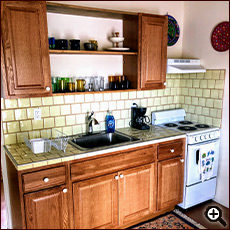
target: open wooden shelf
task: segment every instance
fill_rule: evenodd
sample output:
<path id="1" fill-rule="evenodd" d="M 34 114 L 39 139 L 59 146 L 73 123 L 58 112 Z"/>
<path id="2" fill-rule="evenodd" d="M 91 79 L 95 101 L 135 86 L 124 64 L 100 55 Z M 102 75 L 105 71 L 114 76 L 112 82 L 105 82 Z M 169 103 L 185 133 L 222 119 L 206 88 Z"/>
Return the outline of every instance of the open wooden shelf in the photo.
<path id="1" fill-rule="evenodd" d="M 137 52 L 127 51 L 118 51 L 120 52 L 116 51 L 95 51 L 79 50 L 49 50 L 49 53 L 52 54 L 87 54 L 104 55 L 137 55 Z"/>

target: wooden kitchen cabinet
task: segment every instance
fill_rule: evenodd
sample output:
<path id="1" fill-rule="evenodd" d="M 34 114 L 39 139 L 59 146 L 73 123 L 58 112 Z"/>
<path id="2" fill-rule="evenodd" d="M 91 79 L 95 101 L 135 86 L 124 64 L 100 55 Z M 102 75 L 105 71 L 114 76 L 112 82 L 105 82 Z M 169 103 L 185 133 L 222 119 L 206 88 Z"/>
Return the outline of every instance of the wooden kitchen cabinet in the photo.
<path id="1" fill-rule="evenodd" d="M 7 166 L 10 170 L 8 176 L 15 179 L 10 192 L 13 198 L 14 210 L 12 214 L 12 219 L 16 220 L 14 225 L 20 228 L 37 229 L 49 229 L 53 228 L 58 229 L 70 228 L 75 229 L 80 229 L 103 228 L 109 229 L 126 228 L 148 220 L 169 211 L 173 210 L 174 206 L 182 201 L 184 175 L 184 164 L 185 138 L 170 141 L 147 145 L 89 157 L 45 166 L 17 171 L 11 161 L 7 158 Z M 14 202 L 18 200 L 20 204 Z"/>
<path id="2" fill-rule="evenodd" d="M 165 88 L 166 82 L 166 74 L 167 56 L 168 22 L 167 16 L 163 16 L 146 14 L 140 14 L 139 17 L 139 49 L 140 53 L 139 58 L 139 76 L 140 74 L 139 81 L 140 89 L 143 90 L 157 89 L 161 89 Z"/>
<path id="3" fill-rule="evenodd" d="M 183 159 L 181 158 L 176 158 L 172 159 L 159 162 L 158 163 L 158 196 L 157 209 L 160 210 L 170 206 L 172 206 L 182 202 L 183 200 L 183 194 L 184 170 L 184 166 Z"/>
<path id="4" fill-rule="evenodd" d="M 48 96 L 52 95 L 50 63 L 50 59 L 49 55 L 56 54 L 60 55 L 64 54 L 81 55 L 109 55 L 123 55 L 123 73 L 130 82 L 131 86 L 129 90 L 148 90 L 165 88 L 166 80 L 167 46 L 168 23 L 167 16 L 163 16 L 147 14 L 140 14 L 136 13 L 86 7 L 41 1 L 1 1 L 1 31 L 2 35 L 1 44 L 1 64 L 3 88 L 3 97 L 8 98 L 35 97 Z M 123 24 L 124 47 L 129 47 L 131 51 L 125 52 L 99 50 L 101 51 L 49 50 L 48 41 L 47 16 L 46 12 L 53 13 L 86 16 L 122 20 Z M 70 94 L 77 94 L 80 92 L 67 93 Z M 106 91 L 115 92 L 110 89 Z"/>
<path id="5" fill-rule="evenodd" d="M 73 186 L 74 210 L 74 221 L 76 229 L 107 228 L 114 228 L 142 218 L 155 212 L 156 210 L 156 191 L 154 188 L 156 184 L 155 163 L 137 167 L 112 174 L 74 183 Z M 117 221 L 119 216 L 119 222 Z"/>
<path id="6" fill-rule="evenodd" d="M 158 147 L 158 192 L 157 209 L 158 211 L 177 204 L 183 202 L 183 194 L 184 172 L 184 162 L 185 140 L 181 139 L 181 140 L 172 141 L 165 143 L 159 144 Z"/>
<path id="7" fill-rule="evenodd" d="M 65 185 L 53 188 L 31 193 L 24 195 L 25 204 L 25 208 L 26 228 L 29 229 L 70 229 L 69 223 L 69 219 L 68 202 L 67 200 L 68 192 Z"/>
<path id="8" fill-rule="evenodd" d="M 155 189 L 157 182 L 156 180 L 155 163 L 151 163 L 146 165 L 126 170 L 119 172 L 119 178 L 118 182 L 119 186 L 119 225 L 123 225 L 133 221 L 137 220 L 154 213 L 156 210 L 156 189 Z"/>
<path id="9" fill-rule="evenodd" d="M 46 1 L 1 1 L 1 32 L 2 36 L 1 47 L 1 66 L 3 82 L 4 94 L 3 96 L 7 98 L 31 97 L 38 96 L 47 96 L 52 94 L 50 64 L 49 56 L 48 37 L 46 6 Z"/>
<path id="10" fill-rule="evenodd" d="M 118 175 L 116 173 L 100 177 L 79 182 L 73 183 L 73 192 L 74 214 L 74 219 L 75 229 L 84 229 L 101 228 L 105 228 L 109 229 L 114 228 L 118 225 L 118 191 L 117 180 L 114 178 Z"/>

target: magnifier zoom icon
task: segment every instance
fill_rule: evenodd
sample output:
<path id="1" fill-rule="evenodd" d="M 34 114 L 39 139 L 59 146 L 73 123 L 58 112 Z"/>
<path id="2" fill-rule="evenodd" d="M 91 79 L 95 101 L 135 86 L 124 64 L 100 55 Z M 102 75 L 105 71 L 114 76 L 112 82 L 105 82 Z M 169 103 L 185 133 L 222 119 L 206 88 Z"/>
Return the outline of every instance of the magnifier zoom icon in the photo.
<path id="1" fill-rule="evenodd" d="M 218 221 L 224 226 L 226 226 L 227 225 L 225 221 L 222 218 L 222 210 L 217 206 L 208 206 L 205 212 L 205 215 L 208 220 L 212 222 L 216 222 Z"/>

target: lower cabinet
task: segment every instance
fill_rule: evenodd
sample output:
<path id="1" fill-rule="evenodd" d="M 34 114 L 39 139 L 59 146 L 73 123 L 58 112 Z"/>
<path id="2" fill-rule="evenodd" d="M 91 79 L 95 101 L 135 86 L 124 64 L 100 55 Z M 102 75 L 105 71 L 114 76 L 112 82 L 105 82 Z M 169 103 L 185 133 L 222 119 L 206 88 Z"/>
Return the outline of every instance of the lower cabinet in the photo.
<path id="1" fill-rule="evenodd" d="M 183 178 L 184 170 L 184 160 L 180 157 L 176 157 L 178 158 L 175 158 L 158 162 L 158 194 L 157 209 L 159 210 L 164 209 L 168 207 L 173 206 L 177 204 L 182 202 L 183 198 L 183 182 L 184 176 Z"/>
<path id="2" fill-rule="evenodd" d="M 74 213 L 74 219 L 75 229 L 80 229 L 103 228 L 115 228 L 118 223 L 117 219 L 118 213 L 117 214 L 118 206 L 118 191 L 117 182 L 115 178 L 117 174 L 111 174 L 99 177 L 79 182 L 73 184 L 73 191 Z"/>
<path id="3" fill-rule="evenodd" d="M 122 152 L 88 159 L 80 161 L 65 162 L 52 166 L 45 166 L 38 169 L 30 169 L 23 171 L 16 172 L 20 181 L 21 192 L 20 196 L 22 207 L 17 212 L 22 214 L 21 223 L 23 229 L 67 229 L 71 228 L 78 229 L 107 229 L 126 228 L 155 217 L 173 209 L 175 205 L 182 202 L 183 196 L 184 166 L 184 147 L 185 139 L 180 139 L 136 148 Z"/>
<path id="4" fill-rule="evenodd" d="M 24 195 L 25 206 L 26 228 L 29 229 L 69 229 L 69 217 L 67 200 L 68 192 L 65 185 L 53 188 L 31 193 Z"/>
<path id="5" fill-rule="evenodd" d="M 155 163 L 150 164 L 122 171 L 112 174 L 82 181 L 73 184 L 74 214 L 75 229 L 107 228 L 114 228 L 138 219 L 154 212 L 156 204 L 156 192 L 154 189 L 156 183 L 154 169 Z"/>
<path id="6" fill-rule="evenodd" d="M 126 170 L 119 172 L 119 178 L 118 182 L 119 188 L 119 225 L 125 224 L 151 214 L 156 211 L 156 184 L 157 186 L 156 180 L 155 167 L 155 163 L 151 163 L 146 165 Z"/>

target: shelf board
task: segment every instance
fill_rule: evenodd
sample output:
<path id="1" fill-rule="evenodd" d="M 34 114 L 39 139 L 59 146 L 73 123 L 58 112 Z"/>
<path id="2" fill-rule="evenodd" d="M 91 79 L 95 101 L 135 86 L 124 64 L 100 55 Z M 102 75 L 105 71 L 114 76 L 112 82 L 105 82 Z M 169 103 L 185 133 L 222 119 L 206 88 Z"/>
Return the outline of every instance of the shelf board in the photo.
<path id="1" fill-rule="evenodd" d="M 87 54 L 104 55 L 137 55 L 137 52 L 127 51 L 95 51 L 79 50 L 49 50 L 49 53 L 52 54 Z"/>
<path id="2" fill-rule="evenodd" d="M 74 92 L 58 93 L 53 93 L 52 96 L 57 96 L 70 95 L 85 94 L 90 94 L 105 93 L 112 93 L 121 92 L 119 93 L 124 92 L 137 91 L 137 89 L 130 89 L 118 90 L 114 90 L 106 89 L 103 91 L 94 91 L 88 92 L 90 91 L 80 92 Z"/>
<path id="3" fill-rule="evenodd" d="M 118 19 L 122 19 L 127 18 L 131 19 L 139 17 L 138 16 L 138 14 L 139 13 L 114 10 L 107 9 L 95 8 L 90 7 L 73 5 L 57 3 L 49 2 L 46 3 L 47 7 L 47 12 L 54 13 L 66 14 L 71 15 L 76 15 L 94 17 L 105 18 Z"/>

